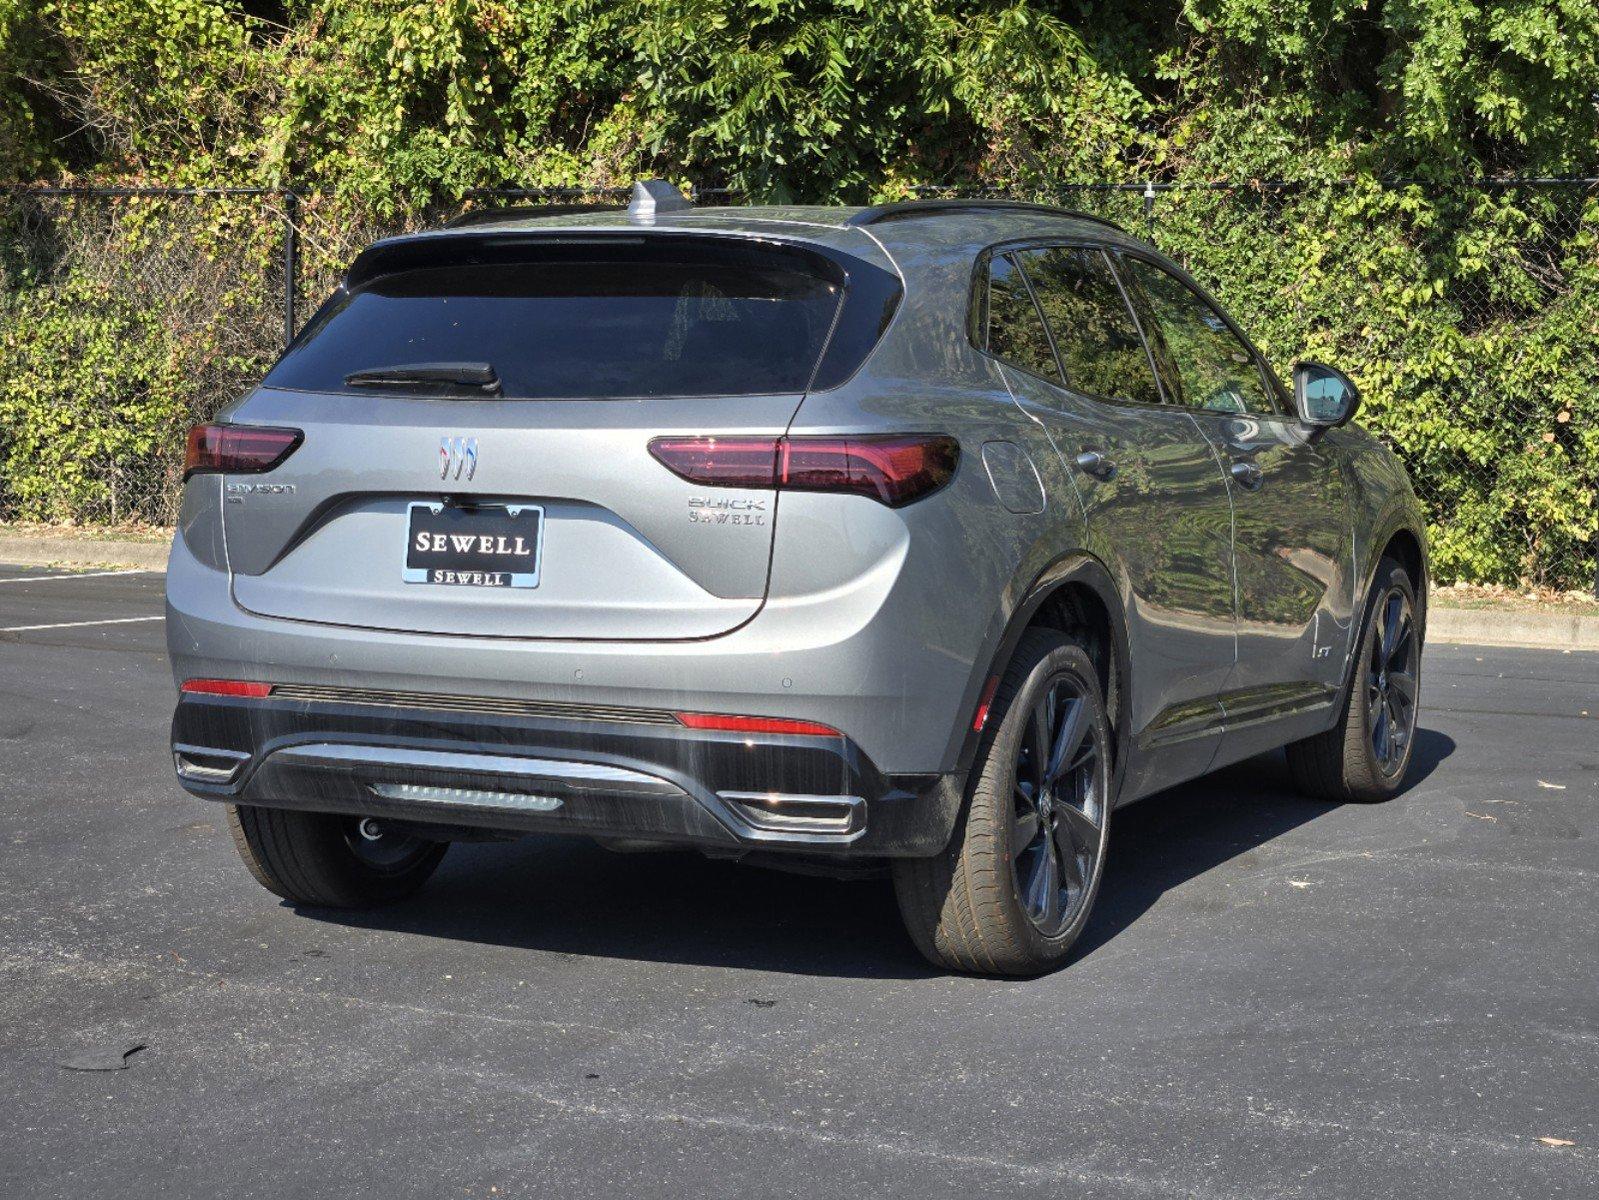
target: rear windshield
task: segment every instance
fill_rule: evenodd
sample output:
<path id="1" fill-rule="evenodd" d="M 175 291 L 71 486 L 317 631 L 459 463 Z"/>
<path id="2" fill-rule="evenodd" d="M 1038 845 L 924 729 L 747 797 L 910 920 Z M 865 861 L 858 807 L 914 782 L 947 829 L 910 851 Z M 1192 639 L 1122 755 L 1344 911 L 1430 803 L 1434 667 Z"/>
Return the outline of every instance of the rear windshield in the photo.
<path id="1" fill-rule="evenodd" d="M 432 364 L 482 364 L 492 368 L 505 398 L 618 398 L 803 392 L 811 382 L 843 296 L 842 276 L 830 278 L 801 255 L 721 242 L 685 250 L 680 243 L 663 249 L 632 238 L 627 244 L 529 244 L 472 255 L 475 261 L 419 266 L 379 275 L 331 301 L 266 377 L 266 386 L 329 392 L 405 394 L 404 384 L 351 385 L 346 376 Z"/>

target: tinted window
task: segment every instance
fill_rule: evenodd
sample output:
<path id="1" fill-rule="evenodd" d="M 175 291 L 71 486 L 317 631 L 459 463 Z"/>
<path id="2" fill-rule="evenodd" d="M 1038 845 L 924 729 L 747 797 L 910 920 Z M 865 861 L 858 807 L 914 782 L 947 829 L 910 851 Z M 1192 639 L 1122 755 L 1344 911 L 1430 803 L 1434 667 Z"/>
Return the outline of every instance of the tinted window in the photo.
<path id="1" fill-rule="evenodd" d="M 265 379 L 266 385 L 312 390 L 373 392 L 344 384 L 349 372 L 430 363 L 488 363 L 500 377 L 505 397 L 526 398 L 716 395 L 799 392 L 808 386 L 843 291 L 835 282 L 793 267 L 793 256 L 763 262 L 754 254 L 709 252 L 699 261 L 681 249 L 664 258 L 635 244 L 615 248 L 521 252 L 522 258 L 402 270 L 371 280 L 325 311 Z"/>
<path id="2" fill-rule="evenodd" d="M 991 353 L 1031 372 L 1057 383 L 1061 381 L 1048 336 L 1024 279 L 1009 256 L 997 256 L 990 260 L 987 295 L 986 346 Z"/>
<path id="3" fill-rule="evenodd" d="M 1158 403 L 1162 400 L 1140 334 L 1105 256 L 1097 249 L 1056 247 L 1017 254 L 1029 276 L 1058 350 L 1067 388 L 1089 395 Z"/>
<path id="4" fill-rule="evenodd" d="M 1161 332 L 1160 326 L 1147 296 L 1128 275 L 1128 259 L 1117 254 L 1111 261 L 1124 285 L 1124 293 L 1135 314 L 1151 356 L 1165 398 L 1172 403 L 1180 402 L 1182 391 L 1180 373 Z"/>
<path id="5" fill-rule="evenodd" d="M 1227 325 L 1218 312 L 1182 281 L 1144 259 L 1128 258 L 1123 260 L 1129 273 L 1146 295 L 1181 380 L 1182 402 L 1196 408 L 1235 413 L 1274 413 L 1278 410 L 1252 353 Z"/>

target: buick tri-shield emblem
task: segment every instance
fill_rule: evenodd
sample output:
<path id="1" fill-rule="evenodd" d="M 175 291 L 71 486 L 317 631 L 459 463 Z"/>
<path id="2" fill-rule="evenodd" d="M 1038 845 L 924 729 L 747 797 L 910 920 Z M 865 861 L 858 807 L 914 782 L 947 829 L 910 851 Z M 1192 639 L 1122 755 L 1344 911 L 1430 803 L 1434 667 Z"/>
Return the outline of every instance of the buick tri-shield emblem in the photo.
<path id="1" fill-rule="evenodd" d="M 469 481 L 475 476 L 478 454 L 476 437 L 442 437 L 439 446 L 440 479 L 465 479 Z"/>

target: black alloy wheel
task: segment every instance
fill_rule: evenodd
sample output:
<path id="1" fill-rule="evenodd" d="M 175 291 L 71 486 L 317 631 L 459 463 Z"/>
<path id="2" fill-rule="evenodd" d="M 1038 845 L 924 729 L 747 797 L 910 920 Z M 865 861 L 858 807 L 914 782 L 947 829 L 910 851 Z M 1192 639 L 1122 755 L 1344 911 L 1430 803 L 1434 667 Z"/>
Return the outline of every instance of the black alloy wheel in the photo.
<path id="1" fill-rule="evenodd" d="M 1018 897 L 1028 918 L 1047 937 L 1054 937 L 1073 923 L 1092 892 L 1104 834 L 1103 746 L 1077 679 L 1063 674 L 1050 680 L 1036 698 L 1017 752 L 1014 768 L 1013 819 L 1010 843 Z"/>
<path id="2" fill-rule="evenodd" d="M 1418 710 L 1418 687 L 1416 666 L 1419 655 L 1411 602 L 1402 590 L 1392 586 L 1378 601 L 1379 634 L 1373 641 L 1366 682 L 1368 733 L 1376 763 L 1386 777 L 1396 774 L 1406 760 L 1406 749 L 1414 739 Z"/>

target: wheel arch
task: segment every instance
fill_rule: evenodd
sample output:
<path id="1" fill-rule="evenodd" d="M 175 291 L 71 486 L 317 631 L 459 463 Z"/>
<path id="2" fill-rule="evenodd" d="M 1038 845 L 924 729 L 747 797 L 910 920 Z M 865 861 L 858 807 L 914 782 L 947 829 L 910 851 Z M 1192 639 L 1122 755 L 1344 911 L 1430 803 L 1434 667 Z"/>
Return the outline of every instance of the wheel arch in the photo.
<path id="1" fill-rule="evenodd" d="M 983 733 L 975 714 L 1010 661 L 1024 633 L 1031 628 L 1048 627 L 1079 636 L 1099 672 L 1112 727 L 1115 784 L 1118 788 L 1126 767 L 1133 681 L 1130 670 L 1127 624 L 1120 593 L 1108 568 L 1095 556 L 1081 551 L 1064 555 L 1043 568 L 1022 591 L 1022 597 L 1010 615 L 997 646 L 976 678 L 978 702 L 962 711 L 965 729 L 958 761 L 963 776 L 970 769 Z"/>
<path id="2" fill-rule="evenodd" d="M 1385 557 L 1393 557 L 1405 567 L 1410 576 L 1419 600 L 1425 597 L 1428 581 L 1428 567 L 1424 535 L 1406 525 L 1401 525 L 1389 534 L 1381 549 L 1374 557 L 1369 575 L 1374 574 L 1377 564 Z"/>

